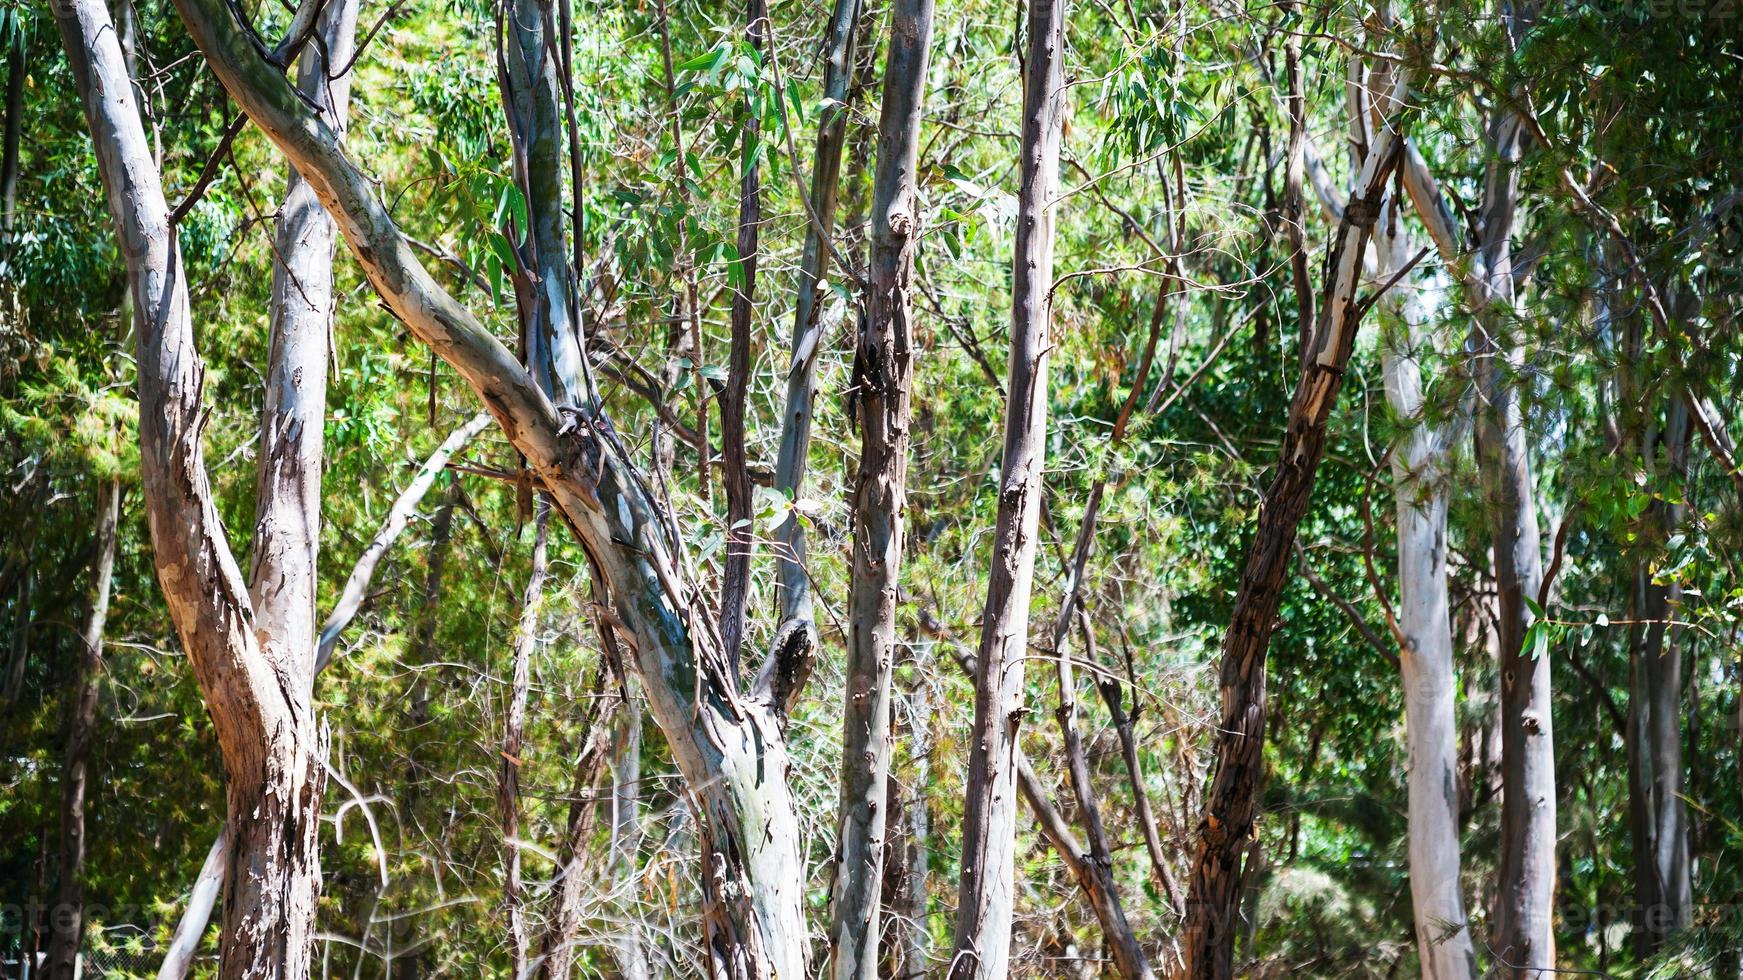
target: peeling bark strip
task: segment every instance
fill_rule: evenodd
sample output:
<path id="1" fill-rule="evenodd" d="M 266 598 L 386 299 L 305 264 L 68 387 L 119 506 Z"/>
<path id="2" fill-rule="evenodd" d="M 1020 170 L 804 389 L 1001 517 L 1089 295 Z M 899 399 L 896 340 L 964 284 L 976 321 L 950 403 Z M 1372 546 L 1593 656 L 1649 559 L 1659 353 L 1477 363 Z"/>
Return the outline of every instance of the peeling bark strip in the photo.
<path id="1" fill-rule="evenodd" d="M 1024 709 L 1023 679 L 1040 501 L 1043 486 L 1048 399 L 1047 377 L 1053 264 L 1054 207 L 1065 100 L 1063 80 L 1065 0 L 1030 0 L 1020 159 L 1020 187 L 1013 272 L 1013 305 L 1000 494 L 975 680 L 975 716 L 968 777 L 955 949 L 949 975 L 954 980 L 1000 980 L 1007 975 L 1014 903 L 1017 732 Z"/>
<path id="2" fill-rule="evenodd" d="M 897 653 L 896 614 L 903 551 L 913 375 L 912 285 L 921 217 L 916 178 L 919 129 L 923 115 L 934 5 L 932 0 L 897 0 L 892 10 L 874 184 L 871 264 L 866 317 L 855 355 L 853 384 L 861 438 L 861 451 L 853 498 L 854 518 L 838 850 L 832 898 L 831 951 L 835 980 L 877 980 L 885 853 L 890 815 L 886 806 L 892 757 L 891 702 L 893 663 Z"/>
<path id="3" fill-rule="evenodd" d="M 788 782 L 789 763 L 777 714 L 764 697 L 747 697 L 738 690 L 724 643 L 706 613 L 707 601 L 686 577 L 646 483 L 626 457 L 609 418 L 592 403 L 558 410 L 506 348 L 430 276 L 369 181 L 338 149 L 331 128 L 314 116 L 258 51 L 224 0 L 177 0 L 183 23 L 230 95 L 302 173 L 345 233 L 345 241 L 388 308 L 474 388 L 559 509 L 595 565 L 613 616 L 630 642 L 652 712 L 693 795 L 701 842 L 704 933 L 713 971 L 726 979 L 804 976 L 807 940 L 802 905 L 801 835 Z"/>
<path id="4" fill-rule="evenodd" d="M 1284 433 L 1278 470 L 1264 495 L 1221 656 L 1222 713 L 1216 750 L 1216 770 L 1206 801 L 1190 888 L 1184 939 L 1184 977 L 1226 980 L 1233 976 L 1234 939 L 1239 926 L 1237 905 L 1243 882 L 1243 859 L 1255 827 L 1264 730 L 1266 657 L 1298 526 L 1310 502 L 1314 477 L 1324 450 L 1326 427 L 1366 304 L 1357 302 L 1361 263 L 1379 213 L 1387 181 L 1398 161 L 1397 119 L 1377 128 L 1326 263 L 1322 305 Z M 1402 81 L 1395 86 L 1393 101 L 1402 104 Z"/>
<path id="5" fill-rule="evenodd" d="M 88 755 L 96 727 L 100 677 L 103 664 L 103 636 L 109 606 L 117 543 L 121 493 L 120 481 L 112 479 L 103 485 L 97 505 L 97 550 L 93 568 L 91 605 L 81 636 L 81 653 L 77 685 L 67 718 L 64 760 L 62 774 L 62 797 L 56 917 L 71 912 L 70 928 L 53 928 L 44 973 L 53 980 L 74 978 L 83 934 L 83 866 L 86 848 L 85 803 Z"/>

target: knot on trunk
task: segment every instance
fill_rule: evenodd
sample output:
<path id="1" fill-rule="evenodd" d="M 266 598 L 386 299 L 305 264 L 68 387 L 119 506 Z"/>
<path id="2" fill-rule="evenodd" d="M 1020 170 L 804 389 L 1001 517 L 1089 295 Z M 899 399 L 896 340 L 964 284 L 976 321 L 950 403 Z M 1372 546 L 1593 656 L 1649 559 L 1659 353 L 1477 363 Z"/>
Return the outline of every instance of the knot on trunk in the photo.
<path id="1" fill-rule="evenodd" d="M 1351 226 L 1364 228 L 1371 228 L 1376 222 L 1380 214 L 1382 201 L 1381 194 L 1377 193 L 1370 197 L 1356 197 L 1351 199 L 1345 208 L 1345 217 Z"/>

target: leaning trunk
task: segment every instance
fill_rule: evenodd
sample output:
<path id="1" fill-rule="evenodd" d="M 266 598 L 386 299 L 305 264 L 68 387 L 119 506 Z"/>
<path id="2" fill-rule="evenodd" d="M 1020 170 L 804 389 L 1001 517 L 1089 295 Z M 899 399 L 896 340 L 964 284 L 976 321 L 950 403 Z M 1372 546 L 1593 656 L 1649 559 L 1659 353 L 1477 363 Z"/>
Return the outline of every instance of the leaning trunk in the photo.
<path id="1" fill-rule="evenodd" d="M 1377 128 L 1328 257 L 1322 304 L 1284 433 L 1279 467 L 1263 497 L 1222 652 L 1220 679 L 1222 706 L 1216 749 L 1216 767 L 1199 830 L 1200 844 L 1193 868 L 1185 928 L 1183 977 L 1225 980 L 1233 976 L 1234 941 L 1240 926 L 1237 904 L 1242 891 L 1245 858 L 1256 821 L 1264 735 L 1266 657 L 1299 524 L 1308 507 L 1317 468 L 1324 451 L 1329 417 L 1342 381 L 1364 307 L 1356 302 L 1361 262 L 1379 212 L 1389 174 L 1396 164 L 1398 135 L 1389 122 Z M 1401 102 L 1402 84 L 1390 101 Z"/>
<path id="2" fill-rule="evenodd" d="M 913 372 L 911 297 L 920 213 L 915 171 L 933 15 L 933 0 L 898 0 L 892 13 L 874 187 L 871 272 L 866 321 L 854 360 L 854 388 L 862 443 L 854 494 L 854 524 L 838 856 L 832 900 L 831 950 L 836 980 L 877 980 L 892 740 L 891 735 L 891 680 L 898 644 L 895 623 L 903 548 Z"/>
<path id="3" fill-rule="evenodd" d="M 173 933 L 155 980 L 182 980 L 190 971 L 227 872 L 225 862 L 228 846 L 226 833 L 222 829 L 209 849 L 189 895 L 188 904 Z"/>
<path id="4" fill-rule="evenodd" d="M 85 803 L 88 755 L 95 728 L 103 648 L 103 636 L 109 604 L 116 547 L 121 491 L 118 479 L 104 483 L 98 504 L 97 551 L 93 569 L 93 590 L 90 610 L 82 633 L 78 680 L 67 720 L 66 746 L 63 767 L 58 891 L 51 921 L 51 935 L 45 973 L 53 980 L 69 980 L 77 974 L 77 959 L 83 933 L 83 864 L 86 850 Z"/>

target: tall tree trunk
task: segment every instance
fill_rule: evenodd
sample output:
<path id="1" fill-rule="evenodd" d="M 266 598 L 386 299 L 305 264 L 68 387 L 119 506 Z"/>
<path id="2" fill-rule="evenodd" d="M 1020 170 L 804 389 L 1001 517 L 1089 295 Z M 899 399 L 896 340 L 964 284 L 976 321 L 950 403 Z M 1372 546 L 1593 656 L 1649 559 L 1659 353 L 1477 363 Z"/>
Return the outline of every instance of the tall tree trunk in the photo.
<path id="1" fill-rule="evenodd" d="M 893 665 L 898 649 L 895 620 L 903 555 L 913 373 L 912 286 L 922 208 L 916 189 L 918 138 L 923 112 L 933 15 L 933 0 L 900 0 L 893 6 L 883 91 L 872 214 L 872 245 L 867 315 L 855 354 L 853 384 L 862 444 L 853 500 L 854 524 L 838 849 L 832 898 L 831 953 L 835 980 L 877 980 L 890 771 L 892 758 L 891 701 Z"/>
<path id="2" fill-rule="evenodd" d="M 1493 550 L 1498 592 L 1502 811 L 1500 876 L 1495 929 L 1490 945 L 1498 969 L 1509 976 L 1534 977 L 1556 966 L 1551 919 L 1555 877 L 1556 794 L 1551 694 L 1551 658 L 1523 648 L 1535 616 L 1527 602 L 1540 602 L 1542 575 L 1535 488 L 1517 378 L 1523 374 L 1524 357 L 1515 337 L 1516 296 L 1511 237 L 1518 210 L 1520 162 L 1526 142 L 1523 119 L 1510 108 L 1496 107 L 1486 124 L 1488 166 L 1481 207 L 1480 238 L 1467 250 L 1445 200 L 1415 147 L 1406 147 L 1403 184 L 1448 267 L 1456 271 L 1475 319 L 1472 331 L 1477 394 L 1481 402 L 1475 434 L 1477 462 L 1493 527 Z M 1508 8 L 1507 26 L 1517 38 L 1528 19 L 1530 4 Z"/>
<path id="3" fill-rule="evenodd" d="M 1550 918 L 1554 884 L 1555 794 L 1552 722 L 1550 712 L 1550 658 L 1524 648 L 1524 639 L 1535 617 L 1524 601 L 1528 597 L 1536 602 L 1542 578 L 1539 532 L 1523 415 L 1517 394 L 1502 377 L 1497 358 L 1507 357 L 1511 368 L 1522 363 L 1515 355 L 1492 349 L 1479 366 L 1479 375 L 1490 395 L 1479 424 L 1478 457 L 1494 522 L 1494 546 L 1500 609 L 1502 744 L 1502 856 L 1495 950 L 1497 964 L 1513 976 L 1532 977 L 1555 963 Z"/>
<path id="4" fill-rule="evenodd" d="M 1399 663 L 1405 698 L 1409 822 L 1408 843 L 1412 905 L 1422 975 L 1429 980 L 1475 980 L 1477 968 L 1461 887 L 1456 687 L 1447 581 L 1447 523 L 1452 440 L 1451 425 L 1430 423 L 1425 417 L 1419 352 L 1426 343 L 1424 310 L 1408 291 L 1394 305 L 1400 319 L 1383 355 L 1386 395 L 1394 412 L 1413 426 L 1393 449 L 1392 461 L 1400 594 L 1397 622 L 1401 635 Z M 1392 220 L 1376 241 L 1385 275 L 1405 260 L 1401 247 L 1386 255 L 1388 245 L 1397 241 Z"/>
<path id="5" fill-rule="evenodd" d="M 723 483 L 726 500 L 725 554 L 720 594 L 720 631 L 734 678 L 738 675 L 748 609 L 752 550 L 752 492 L 748 466 L 747 401 L 762 214 L 760 115 L 751 89 L 747 89 L 741 144 L 743 148 L 736 245 L 737 272 L 730 313 L 730 335 L 726 381 L 720 397 Z M 747 0 L 746 42 L 761 55 L 770 26 L 766 0 Z"/>
<path id="6" fill-rule="evenodd" d="M 323 443 L 328 365 L 333 348 L 336 305 L 332 258 L 338 230 L 306 181 L 292 168 L 275 227 L 269 364 L 261 432 L 250 582 L 250 594 L 267 657 L 293 665 L 302 679 L 300 694 L 306 699 L 311 694 L 317 656 L 316 601 Z M 299 61 L 297 89 L 342 134 L 346 123 L 351 75 L 328 79 L 330 64 L 347 65 L 351 61 L 359 0 L 328 0 L 317 26 L 321 43 L 308 45 Z"/>
<path id="7" fill-rule="evenodd" d="M 1020 154 L 1020 186 L 1013 265 L 1013 297 L 1004 438 L 997 514 L 975 678 L 975 713 L 967 782 L 957 922 L 951 980 L 991 980 L 1007 976 L 1015 899 L 1014 869 L 1017 795 L 1018 728 L 1024 708 L 1024 674 L 1039 513 L 1044 478 L 1056 186 L 1065 104 L 1063 80 L 1065 0 L 1030 0 L 1028 16 Z"/>
<path id="8" fill-rule="evenodd" d="M 97 509 L 97 550 L 94 562 L 91 604 L 81 636 L 81 654 L 74 697 L 67 715 L 65 749 L 63 764 L 59 863 L 56 901 L 50 917 L 51 933 L 45 972 L 51 980 L 71 980 L 75 975 L 83 932 L 83 867 L 86 850 L 85 801 L 89 749 L 95 733 L 103 654 L 103 636 L 109 605 L 116 548 L 121 492 L 119 480 L 109 479 L 101 488 Z"/>
<path id="9" fill-rule="evenodd" d="M 774 482 L 774 488 L 796 502 L 802 494 L 809 456 L 816 390 L 817 363 L 825 343 L 822 308 L 831 257 L 850 93 L 863 0 L 836 0 L 826 40 L 823 88 L 825 107 L 820 111 L 808 201 L 813 220 L 809 221 L 800 265 L 791 351 Z M 795 511 L 775 528 L 779 625 L 773 651 L 763 669 L 770 677 L 777 704 L 787 709 L 808 678 L 818 643 L 803 522 Z"/>
<path id="10" fill-rule="evenodd" d="M 1498 966 L 1511 975 L 1530 978 L 1556 966 L 1551 915 L 1555 874 L 1556 793 L 1551 708 L 1551 658 L 1524 647 L 1535 614 L 1526 602 L 1539 603 L 1542 579 L 1540 536 L 1527 433 L 1517 378 L 1523 374 L 1524 356 L 1514 340 L 1515 293 L 1510 236 L 1517 210 L 1519 167 L 1524 141 L 1523 124 L 1517 114 L 1500 109 L 1489 123 L 1490 168 L 1484 194 L 1481 304 L 1478 308 L 1477 384 L 1484 400 L 1477 430 L 1477 459 L 1494 525 L 1493 546 L 1499 596 L 1502 698 L 1502 847 L 1495 955 Z"/>
<path id="11" fill-rule="evenodd" d="M 504 874 L 504 907 L 509 926 L 512 971 L 516 979 L 524 975 L 530 940 L 525 911 L 521 901 L 522 869 L 520 840 L 520 780 L 532 657 L 538 643 L 539 620 L 548 568 L 547 545 L 550 508 L 543 496 L 538 500 L 531 567 L 523 596 L 523 603 L 514 643 L 510 695 L 501 748 L 498 787 L 498 809 L 502 827 Z"/>
<path id="12" fill-rule="evenodd" d="M 276 224 L 268 375 L 263 409 L 249 595 L 262 659 L 281 666 L 294 681 L 290 694 L 302 732 L 295 746 L 272 754 L 265 766 L 266 779 L 252 786 L 231 768 L 227 789 L 229 830 L 220 973 L 226 977 L 294 974 L 308 969 L 321 881 L 318 852 L 320 800 L 325 781 L 326 731 L 315 719 L 311 703 L 317 647 L 316 593 L 326 387 L 336 309 L 332 261 L 338 228 L 304 180 L 292 170 Z M 333 66 L 350 64 L 359 0 L 333 0 L 324 7 L 315 29 L 321 42 L 307 45 L 298 65 L 297 91 L 341 134 L 346 123 L 351 75 L 328 78 Z M 284 925 L 272 922 L 274 905 L 283 910 Z M 272 948 L 282 938 L 284 952 Z"/>
<path id="13" fill-rule="evenodd" d="M 1399 136 L 1390 120 L 1374 132 L 1327 261 L 1318 319 L 1286 424 L 1278 469 L 1263 497 L 1222 652 L 1220 679 L 1222 707 L 1216 747 L 1216 771 L 1206 800 L 1190 887 L 1184 938 L 1184 977 L 1226 980 L 1232 976 L 1245 856 L 1257 817 L 1257 791 L 1263 767 L 1266 656 L 1299 523 L 1307 509 L 1326 438 L 1326 428 L 1365 307 L 1356 302 L 1362 261 L 1382 204 L 1387 179 L 1396 163 Z M 1400 82 L 1389 97 L 1392 103 L 1402 102 L 1403 86 Z"/>
<path id="14" fill-rule="evenodd" d="M 1635 905 L 1634 920 L 1636 949 L 1643 958 L 1659 950 L 1673 931 L 1689 926 L 1691 915 L 1690 859 L 1682 753 L 1682 722 L 1683 658 L 1669 624 L 1680 598 L 1680 585 L 1654 580 L 1651 554 L 1638 557 L 1634 585 L 1636 619 L 1645 621 L 1631 628 L 1632 686 L 1628 716 L 1630 812 L 1634 850 Z M 1662 430 L 1642 438 L 1642 462 L 1658 475 L 1685 476 L 1691 426 L 1685 400 L 1669 398 Z M 1661 546 L 1683 521 L 1687 505 L 1656 500 L 1651 504 L 1652 543 Z"/>
<path id="15" fill-rule="evenodd" d="M 1430 980 L 1475 980 L 1477 965 L 1461 888 L 1460 811 L 1455 675 L 1447 571 L 1447 522 L 1453 447 L 1464 427 L 1461 416 L 1438 424 L 1428 421 L 1423 391 L 1420 352 L 1431 346 L 1426 325 L 1430 318 L 1417 289 L 1402 288 L 1385 296 L 1386 306 L 1396 317 L 1380 337 L 1386 398 L 1394 413 L 1412 426 L 1391 450 L 1400 596 L 1395 629 L 1400 648 L 1398 662 L 1404 694 L 1407 751 L 1408 849 L 1413 917 L 1422 976 Z M 1407 201 L 1389 192 L 1374 234 L 1371 274 L 1376 288 L 1408 270 L 1413 249 L 1399 219 Z M 1364 117 L 1355 121 L 1358 142 L 1365 126 L 1384 126 L 1384 115 L 1397 109 L 1379 91 L 1392 81 L 1391 65 L 1380 63 L 1371 68 L 1355 99 Z M 1337 206 L 1322 193 L 1328 211 Z"/>

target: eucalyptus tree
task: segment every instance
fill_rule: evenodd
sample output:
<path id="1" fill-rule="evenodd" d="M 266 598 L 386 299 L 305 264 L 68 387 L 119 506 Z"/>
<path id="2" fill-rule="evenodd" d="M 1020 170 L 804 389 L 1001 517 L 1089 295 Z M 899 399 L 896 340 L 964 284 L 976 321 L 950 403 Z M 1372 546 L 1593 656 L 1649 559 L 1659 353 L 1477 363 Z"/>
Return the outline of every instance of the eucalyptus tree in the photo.
<path id="1" fill-rule="evenodd" d="M 229 978 L 307 974 L 319 891 L 318 816 L 325 779 L 325 734 L 310 705 L 316 648 L 314 593 L 329 322 L 333 312 L 331 269 L 334 224 L 295 177 L 280 216 L 267 399 L 261 415 L 261 449 L 251 573 L 246 585 L 217 514 L 201 449 L 203 365 L 197 352 L 177 228 L 185 209 L 170 210 L 134 95 L 134 84 L 113 22 L 100 1 L 56 5 L 55 15 L 84 105 L 128 274 L 137 343 L 144 495 L 160 582 L 219 735 L 227 772 L 228 822 L 221 974 Z M 329 77 L 328 58 L 348 58 L 356 5 L 338 3 L 299 20 L 277 57 L 288 61 L 318 29 L 326 52 L 302 58 L 301 98 L 335 130 L 342 129 L 347 81 Z"/>
<path id="2" fill-rule="evenodd" d="M 913 278 L 923 210 L 917 187 L 918 143 L 925 103 L 933 19 L 933 0 L 901 0 L 893 6 L 884 77 L 872 210 L 871 253 L 865 317 L 854 356 L 854 397 L 862 445 L 854 489 L 854 541 L 843 731 L 841 822 L 832 900 L 831 953 L 837 980 L 877 980 L 879 967 L 885 855 L 890 823 L 890 771 L 894 756 L 891 726 L 892 677 L 899 646 L 896 616 L 903 559 L 914 367 Z"/>
<path id="3" fill-rule="evenodd" d="M 1502 782 L 1502 855 L 1493 953 L 1501 969 L 1526 977 L 1555 965 L 1552 927 L 1557 806 L 1551 689 L 1551 660 L 1527 640 L 1545 601 L 1536 488 L 1520 382 L 1525 362 L 1515 323 L 1520 299 L 1513 241 L 1520 208 L 1521 160 L 1531 140 L 1522 114 L 1504 103 L 1496 103 L 1483 121 L 1485 173 L 1476 239 L 1466 242 L 1427 163 L 1415 146 L 1406 146 L 1402 180 L 1418 215 L 1448 267 L 1457 275 L 1471 316 L 1477 398 L 1476 454 L 1492 529 L 1494 572 L 1497 579 L 1501 682 Z M 1530 26 L 1529 14 L 1516 11 L 1503 18 L 1503 31 L 1516 46 Z"/>
<path id="4" fill-rule="evenodd" d="M 1387 608 L 1388 623 L 1399 648 L 1398 663 L 1404 698 L 1408 755 L 1409 855 L 1413 918 L 1423 977 L 1476 977 L 1475 949 L 1463 896 L 1458 795 L 1448 789 L 1457 785 L 1459 738 L 1456 716 L 1456 679 L 1448 577 L 1448 519 L 1457 441 L 1468 428 L 1464 397 L 1449 407 L 1431 404 L 1425 394 L 1423 362 L 1436 348 L 1434 286 L 1404 281 L 1421 257 L 1402 218 L 1408 203 L 1395 188 L 1386 192 L 1366 262 L 1366 273 L 1388 316 L 1381 328 L 1383 378 L 1387 403 L 1406 428 L 1390 450 L 1396 525 L 1399 600 L 1396 616 Z M 1398 108 L 1386 101 L 1396 69 L 1385 59 L 1366 64 L 1353 55 L 1345 90 L 1352 155 L 1367 151 L 1369 132 Z M 1335 222 L 1345 207 L 1317 150 L 1309 144 L 1301 148 L 1323 211 Z M 1387 44 L 1383 31 L 1394 25 L 1390 9 L 1380 4 L 1376 24 L 1383 30 L 1373 43 Z"/>
<path id="5" fill-rule="evenodd" d="M 1256 819 L 1266 713 L 1266 657 L 1299 524 L 1309 505 L 1315 476 L 1325 449 L 1327 426 L 1361 320 L 1371 302 L 1357 297 L 1363 261 L 1401 150 L 1404 109 L 1390 112 L 1375 126 L 1326 260 L 1318 316 L 1302 355 L 1302 373 L 1286 420 L 1278 470 L 1264 493 L 1255 533 L 1248 547 L 1233 616 L 1223 639 L 1220 673 L 1222 702 L 1213 779 L 1205 799 L 1190 887 L 1184 935 L 1183 971 L 1186 976 L 1224 980 L 1234 975 L 1233 957 L 1248 846 Z M 1382 97 L 1384 105 L 1404 106 L 1408 79 L 1400 72 Z"/>
<path id="6" fill-rule="evenodd" d="M 1060 150 L 1067 98 L 1064 82 L 1066 0 L 1034 0 L 1028 5 L 1016 233 L 1012 263 L 1012 312 L 999 495 L 975 675 L 975 711 L 967 781 L 954 952 L 948 975 L 954 980 L 1003 978 L 1008 972 L 1014 911 L 1017 785 L 1020 751 L 1017 736 L 1025 702 L 1024 671 L 1046 452 L 1049 334 L 1052 325 L 1054 236 Z"/>

